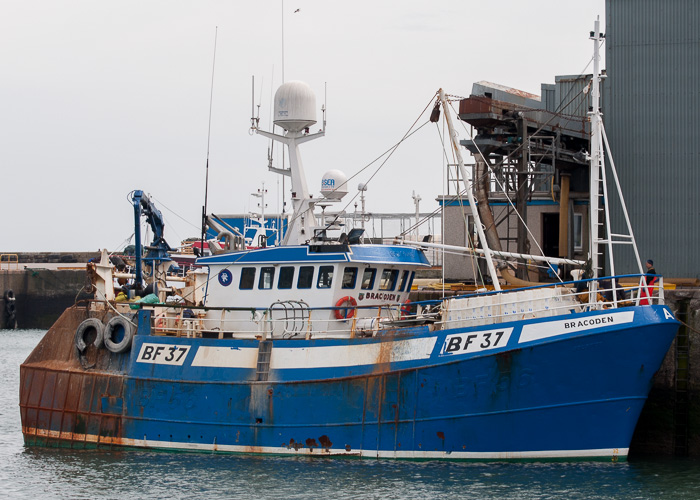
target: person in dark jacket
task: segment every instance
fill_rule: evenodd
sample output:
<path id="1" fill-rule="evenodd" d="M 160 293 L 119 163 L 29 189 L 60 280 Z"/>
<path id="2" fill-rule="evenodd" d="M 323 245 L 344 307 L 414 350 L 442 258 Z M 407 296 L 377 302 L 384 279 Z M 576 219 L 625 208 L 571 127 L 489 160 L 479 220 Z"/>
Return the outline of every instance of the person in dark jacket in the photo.
<path id="1" fill-rule="evenodd" d="M 656 270 L 655 270 L 653 261 L 650 259 L 646 261 L 646 266 L 647 270 L 646 275 L 647 284 L 651 284 L 656 281 L 657 281 L 657 279 L 655 275 L 657 274 Z"/>
<path id="2" fill-rule="evenodd" d="M 652 303 L 652 298 L 654 291 L 655 286 L 658 281 L 657 273 L 654 267 L 653 261 L 650 259 L 646 261 L 647 272 L 645 275 L 646 287 L 640 287 L 640 298 L 639 305 L 648 305 Z"/>

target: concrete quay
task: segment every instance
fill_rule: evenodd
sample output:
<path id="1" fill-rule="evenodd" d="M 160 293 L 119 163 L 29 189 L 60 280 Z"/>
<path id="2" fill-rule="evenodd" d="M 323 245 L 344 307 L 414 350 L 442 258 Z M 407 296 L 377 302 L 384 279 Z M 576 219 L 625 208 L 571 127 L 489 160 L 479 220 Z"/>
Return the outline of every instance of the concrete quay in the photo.
<path id="1" fill-rule="evenodd" d="M 37 252 L 33 253 L 3 253 L 0 262 L 0 329 L 9 328 L 15 325 L 8 325 L 7 303 L 8 293 L 13 294 L 16 325 L 22 329 L 48 329 L 66 308 L 74 304 L 76 300 L 82 300 L 92 297 L 81 291 L 86 284 L 86 264 L 90 258 L 99 258 L 99 252 L 54 253 L 48 252 Z"/>

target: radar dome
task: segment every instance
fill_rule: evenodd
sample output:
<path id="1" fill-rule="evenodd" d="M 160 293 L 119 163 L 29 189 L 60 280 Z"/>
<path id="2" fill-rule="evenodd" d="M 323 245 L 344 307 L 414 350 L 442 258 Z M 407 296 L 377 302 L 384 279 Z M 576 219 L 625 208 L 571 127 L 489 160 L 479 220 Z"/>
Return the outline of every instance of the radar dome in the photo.
<path id="1" fill-rule="evenodd" d="M 342 172 L 338 170 L 330 170 L 323 175 L 321 186 L 321 193 L 327 200 L 340 200 L 348 193 L 347 182 L 347 176 Z"/>
<path id="2" fill-rule="evenodd" d="M 274 111 L 274 123 L 286 130 L 292 132 L 299 132 L 307 128 L 316 123 L 316 102 L 315 95 L 311 88 L 305 83 L 300 81 L 291 81 L 285 83 L 279 87 L 275 94 Z"/>

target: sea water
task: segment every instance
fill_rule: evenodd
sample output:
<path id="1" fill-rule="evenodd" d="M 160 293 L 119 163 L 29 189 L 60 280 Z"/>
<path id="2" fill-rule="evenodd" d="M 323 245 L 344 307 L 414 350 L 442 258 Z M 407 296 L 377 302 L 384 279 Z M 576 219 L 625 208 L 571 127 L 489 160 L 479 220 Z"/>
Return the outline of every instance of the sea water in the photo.
<path id="1" fill-rule="evenodd" d="M 281 499 L 418 499 L 422 500 L 469 499 L 660 499 L 700 499 L 700 461 L 684 459 L 635 459 L 621 463 L 472 463 L 334 458 L 277 457 L 138 451 L 80 451 L 44 448 L 28 448 L 23 445 L 18 402 L 19 366 L 46 332 L 38 330 L 0 330 L 0 381 L 0 497 L 35 500 L 55 498 L 76 499 L 140 499 L 189 498 Z"/>

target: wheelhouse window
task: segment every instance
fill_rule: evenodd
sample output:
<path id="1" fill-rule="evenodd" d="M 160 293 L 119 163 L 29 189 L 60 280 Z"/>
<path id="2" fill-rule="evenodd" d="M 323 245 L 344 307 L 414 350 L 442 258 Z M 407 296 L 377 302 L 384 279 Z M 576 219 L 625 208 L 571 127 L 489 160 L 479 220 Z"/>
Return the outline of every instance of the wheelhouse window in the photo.
<path id="1" fill-rule="evenodd" d="M 274 281 L 275 267 L 262 267 L 258 285 L 259 289 L 272 289 Z"/>
<path id="2" fill-rule="evenodd" d="M 398 276 L 398 270 L 385 269 L 382 272 L 379 289 L 383 291 L 393 291 L 396 285 L 397 280 Z"/>
<path id="3" fill-rule="evenodd" d="M 369 290 L 373 289 L 377 270 L 374 268 L 366 268 L 363 272 L 362 280 L 361 289 L 365 290 Z"/>
<path id="4" fill-rule="evenodd" d="M 344 271 L 342 282 L 342 289 L 354 289 L 356 285 L 357 276 L 358 272 L 358 267 L 347 267 Z"/>
<path id="5" fill-rule="evenodd" d="M 333 270 L 334 266 L 320 266 L 318 280 L 317 284 L 318 288 L 330 288 L 332 283 L 333 274 Z"/>
<path id="6" fill-rule="evenodd" d="M 240 281 L 239 288 L 243 290 L 248 290 L 253 289 L 255 281 L 256 268 L 250 267 L 244 267 L 241 271 L 241 276 Z"/>
<path id="7" fill-rule="evenodd" d="M 402 274 L 401 280 L 400 280 L 398 292 L 403 292 L 405 289 L 410 273 L 409 271 L 405 270 Z"/>
<path id="8" fill-rule="evenodd" d="M 294 273 L 294 267 L 287 266 L 280 268 L 278 284 L 278 289 L 291 289 L 293 285 Z"/>
<path id="9" fill-rule="evenodd" d="M 415 275 L 415 271 L 413 273 L 412 271 L 410 277 L 406 291 L 410 292 Z"/>
<path id="10" fill-rule="evenodd" d="M 302 289 L 307 289 L 311 288 L 313 282 L 314 268 L 313 266 L 302 266 L 299 268 L 299 272 L 297 284 L 297 288 Z"/>

